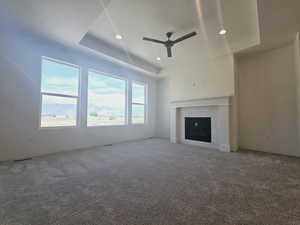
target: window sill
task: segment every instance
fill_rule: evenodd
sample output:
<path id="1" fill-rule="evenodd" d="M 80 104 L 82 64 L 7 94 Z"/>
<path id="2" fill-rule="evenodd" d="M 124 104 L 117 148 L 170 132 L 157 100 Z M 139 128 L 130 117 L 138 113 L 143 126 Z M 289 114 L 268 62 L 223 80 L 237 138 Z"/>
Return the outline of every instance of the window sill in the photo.
<path id="1" fill-rule="evenodd" d="M 57 130 L 72 129 L 76 129 L 81 127 L 78 126 L 59 126 L 55 127 L 39 127 L 38 130 Z"/>
<path id="2" fill-rule="evenodd" d="M 148 124 L 146 123 L 133 123 L 130 125 L 135 126 L 144 126 Z"/>
<path id="3" fill-rule="evenodd" d="M 120 125 L 102 125 L 90 126 L 86 126 L 83 128 L 89 128 L 87 129 L 92 128 L 102 128 L 117 127 L 125 127 L 129 125 L 127 124 L 122 124 Z"/>
<path id="4" fill-rule="evenodd" d="M 63 130 L 78 129 L 82 128 L 85 129 L 102 128 L 114 128 L 121 127 L 138 126 L 145 126 L 149 124 L 145 123 L 130 123 L 132 124 L 115 125 L 106 125 L 88 126 L 67 126 L 49 127 L 40 127 L 37 129 L 42 131 L 53 130 Z"/>

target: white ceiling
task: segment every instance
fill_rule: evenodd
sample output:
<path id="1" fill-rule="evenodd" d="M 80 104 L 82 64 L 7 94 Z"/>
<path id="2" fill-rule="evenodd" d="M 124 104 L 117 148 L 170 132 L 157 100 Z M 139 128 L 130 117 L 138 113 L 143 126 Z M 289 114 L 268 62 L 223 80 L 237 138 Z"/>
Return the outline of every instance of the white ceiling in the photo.
<path id="1" fill-rule="evenodd" d="M 258 44 L 260 43 L 259 26 L 258 22 L 257 1 L 255 0 L 213 0 L 195 0 L 197 4 L 197 12 L 199 19 L 199 27 L 201 31 L 202 42 L 198 44 L 207 45 L 207 50 L 213 56 L 211 57 L 227 54 L 231 54 Z M 225 36 L 221 36 L 217 33 L 223 28 L 227 29 L 227 33 Z"/>
<path id="2" fill-rule="evenodd" d="M 258 4 L 259 20 L 260 28 L 261 42 L 260 46 L 254 49 L 259 51 L 267 49 L 274 48 L 292 41 L 296 38 L 295 37 L 296 33 L 300 31 L 300 0 L 258 0 Z"/>
<path id="3" fill-rule="evenodd" d="M 171 59 L 166 58 L 166 50 L 163 46 L 143 41 L 141 37 L 145 36 L 164 40 L 166 31 L 175 31 L 174 38 L 186 33 L 196 30 L 199 34 L 192 38 L 213 56 L 235 53 L 250 49 L 250 51 L 257 51 L 278 46 L 292 40 L 300 29 L 300 0 L 50 0 L 0 0 L 0 20 L 11 21 L 25 27 L 30 30 L 44 35 L 50 38 L 69 44 L 74 44 L 82 48 L 79 43 L 86 43 L 85 38 L 92 36 L 94 40 L 100 39 L 98 44 L 94 41 L 95 51 L 107 50 L 104 54 L 130 63 L 134 61 L 136 66 L 147 63 L 146 70 L 156 71 L 169 65 Z M 217 32 L 223 27 L 228 30 L 228 35 L 221 37 Z M 125 37 L 120 41 L 113 37 L 118 33 Z M 108 48 L 101 48 L 105 43 L 113 49 L 110 53 Z M 155 60 L 157 56 L 163 59 L 159 62 Z M 176 57 L 176 45 L 173 50 Z M 179 45 L 185 45 L 184 41 Z M 119 58 L 118 54 L 124 54 Z"/>
<path id="4" fill-rule="evenodd" d="M 89 34 L 98 38 L 125 51 L 129 55 L 137 56 L 146 60 L 157 66 L 162 68 L 166 67 L 171 59 L 167 58 L 166 54 L 166 50 L 164 46 L 141 40 L 144 36 L 162 40 L 166 40 L 166 32 L 171 31 L 175 32 L 173 38 L 177 38 L 186 33 L 197 30 L 198 36 L 192 38 L 197 40 L 200 45 L 206 45 L 213 56 L 231 53 L 255 45 L 259 43 L 259 36 L 257 7 L 256 0 L 240 1 L 242 0 L 173 0 L 111 0 L 111 1 L 95 22 L 89 29 Z M 224 27 L 230 31 L 225 38 L 218 35 L 219 30 Z M 115 40 L 115 34 L 121 34 L 124 38 L 121 40 Z M 176 45 L 173 49 L 173 53 L 176 54 Z M 161 62 L 156 60 L 157 56 L 161 58 Z M 183 41 L 180 45 L 185 45 Z"/>
<path id="5" fill-rule="evenodd" d="M 142 0 L 112 0 L 105 10 L 90 28 L 90 32 L 97 37 L 135 54 L 151 62 L 159 64 L 155 60 L 158 55 L 163 59 L 166 54 L 166 50 L 163 46 L 154 44 L 149 42 L 147 43 L 142 40 L 143 36 L 151 37 L 163 40 L 166 40 L 166 32 L 171 31 L 177 32 L 179 31 L 192 29 L 197 26 L 197 17 L 195 1 L 193 0 Z M 117 40 L 114 38 L 117 33 L 121 34 L 125 38 L 121 41 Z M 179 35 L 174 34 L 174 38 Z"/>
<path id="6" fill-rule="evenodd" d="M 90 26 L 97 18 L 103 9 L 102 3 L 98 0 L 0 0 L 0 19 L 11 23 L 12 22 L 22 26 L 31 31 L 41 34 L 50 38 L 70 44 L 77 44 L 88 31 Z"/>
<path id="7" fill-rule="evenodd" d="M 294 32 L 299 31 L 300 25 L 300 0 L 272 0 L 272 4 L 268 4 L 264 1 L 260 0 L 259 3 L 259 10 L 264 13 L 260 13 L 261 30 L 262 34 L 262 41 L 269 44 L 279 44 L 289 39 L 290 39 L 292 35 L 294 39 Z"/>

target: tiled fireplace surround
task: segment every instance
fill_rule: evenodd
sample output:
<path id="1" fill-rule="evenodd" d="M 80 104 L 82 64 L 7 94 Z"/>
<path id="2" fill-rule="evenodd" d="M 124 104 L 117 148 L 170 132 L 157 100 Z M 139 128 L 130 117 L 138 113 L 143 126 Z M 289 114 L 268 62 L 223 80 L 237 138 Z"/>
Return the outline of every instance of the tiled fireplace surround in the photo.
<path id="1" fill-rule="evenodd" d="M 231 147 L 230 144 L 230 97 L 223 97 L 221 98 L 215 98 L 194 100 L 182 101 L 171 102 L 171 108 L 170 133 L 171 143 L 178 143 L 195 145 L 207 148 L 211 148 L 226 152 L 230 152 Z M 212 143 L 206 143 L 197 141 L 187 140 L 185 139 L 184 118 L 187 117 L 211 117 Z"/>

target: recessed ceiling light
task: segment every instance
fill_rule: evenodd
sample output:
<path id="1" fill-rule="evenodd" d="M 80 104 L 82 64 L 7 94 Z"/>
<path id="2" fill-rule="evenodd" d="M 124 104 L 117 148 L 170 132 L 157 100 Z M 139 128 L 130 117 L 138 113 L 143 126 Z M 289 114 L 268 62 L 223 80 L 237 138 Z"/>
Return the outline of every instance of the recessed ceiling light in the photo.
<path id="1" fill-rule="evenodd" d="M 120 34 L 116 34 L 115 38 L 119 40 L 121 40 L 123 38 Z"/>
<path id="2" fill-rule="evenodd" d="M 159 61 L 162 59 L 159 57 L 157 57 L 156 60 Z"/>
<path id="3" fill-rule="evenodd" d="M 220 35 L 225 35 L 227 32 L 227 30 L 223 29 L 222 28 L 219 32 Z"/>

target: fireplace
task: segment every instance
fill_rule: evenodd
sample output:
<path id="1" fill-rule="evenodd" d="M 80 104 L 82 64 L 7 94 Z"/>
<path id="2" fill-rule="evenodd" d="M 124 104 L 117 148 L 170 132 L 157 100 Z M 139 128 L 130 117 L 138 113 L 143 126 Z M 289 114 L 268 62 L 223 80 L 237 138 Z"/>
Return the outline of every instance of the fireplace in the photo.
<path id="1" fill-rule="evenodd" d="M 185 139 L 188 140 L 198 141 L 203 142 L 210 143 L 212 142 L 211 127 L 211 118 L 209 117 L 185 117 Z"/>
<path id="2" fill-rule="evenodd" d="M 230 106 L 229 97 L 223 97 L 221 98 L 202 99 L 194 100 L 190 100 L 171 102 L 170 134 L 171 142 L 175 143 L 193 145 L 208 148 L 217 149 L 225 152 L 229 152 L 231 148 L 230 141 L 230 116 L 229 112 Z"/>

